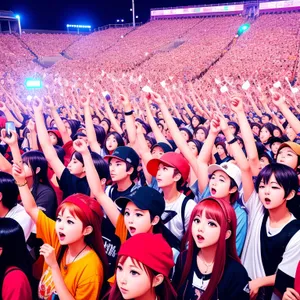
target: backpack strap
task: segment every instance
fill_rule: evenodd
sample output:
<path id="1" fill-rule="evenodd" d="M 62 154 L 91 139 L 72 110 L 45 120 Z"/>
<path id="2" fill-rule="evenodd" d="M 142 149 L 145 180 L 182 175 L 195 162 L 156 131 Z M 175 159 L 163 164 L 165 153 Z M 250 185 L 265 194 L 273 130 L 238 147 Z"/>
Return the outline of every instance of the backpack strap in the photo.
<path id="1" fill-rule="evenodd" d="M 188 201 L 190 200 L 188 196 L 186 196 L 183 201 L 182 203 L 181 210 L 181 216 L 183 227 L 183 233 L 184 235 L 186 231 L 185 228 L 185 209 Z"/>

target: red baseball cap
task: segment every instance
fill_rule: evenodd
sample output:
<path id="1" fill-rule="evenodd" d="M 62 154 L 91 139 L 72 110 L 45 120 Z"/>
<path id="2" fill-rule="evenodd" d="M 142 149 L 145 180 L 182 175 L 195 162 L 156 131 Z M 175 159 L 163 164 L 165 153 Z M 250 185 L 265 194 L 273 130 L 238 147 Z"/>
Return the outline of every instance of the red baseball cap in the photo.
<path id="1" fill-rule="evenodd" d="M 177 153 L 173 152 L 169 152 L 162 155 L 163 156 L 159 159 L 152 159 L 148 162 L 147 167 L 148 172 L 153 176 L 156 177 L 158 169 L 159 164 L 161 163 L 164 165 L 174 168 L 178 169 L 178 170 L 182 176 L 182 177 L 185 182 L 188 178 L 190 171 L 190 166 L 188 162 L 183 156 L 184 155 Z"/>
<path id="2" fill-rule="evenodd" d="M 171 270 L 174 265 L 172 249 L 166 241 L 161 234 L 144 233 L 140 233 L 131 237 L 124 243 L 122 245 L 119 251 L 118 256 L 128 256 L 142 263 L 158 273 L 162 274 L 167 277 L 169 276 Z"/>
<path id="3" fill-rule="evenodd" d="M 59 131 L 59 130 L 54 129 L 50 129 L 49 131 L 48 129 L 48 133 L 52 132 L 53 133 L 58 137 L 56 138 L 60 138 L 61 140 L 62 137 Z"/>

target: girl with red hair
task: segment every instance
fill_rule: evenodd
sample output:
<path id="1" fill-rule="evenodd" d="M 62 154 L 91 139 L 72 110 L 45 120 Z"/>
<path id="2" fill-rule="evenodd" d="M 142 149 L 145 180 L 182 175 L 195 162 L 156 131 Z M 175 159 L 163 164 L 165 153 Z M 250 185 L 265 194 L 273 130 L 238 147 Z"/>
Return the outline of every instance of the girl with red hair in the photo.
<path id="1" fill-rule="evenodd" d="M 44 243 L 40 249 L 40 254 L 44 256 L 45 262 L 43 270 L 43 274 L 39 284 L 38 293 L 39 299 L 86 299 L 95 300 L 99 298 L 100 293 L 104 280 L 106 268 L 106 258 L 101 231 L 101 224 L 103 216 L 102 210 L 97 202 L 88 196 L 81 194 L 75 194 L 66 198 L 60 205 L 57 210 L 56 217 L 56 222 L 47 217 L 42 210 L 38 208 L 27 184 L 23 165 L 14 163 L 12 172 L 20 191 L 20 195 L 25 209 L 35 223 L 37 228 L 37 237 L 42 239 Z"/>
<path id="2" fill-rule="evenodd" d="M 244 300 L 249 299 L 248 275 L 245 269 L 241 264 L 236 251 L 236 226 L 237 222 L 234 210 L 227 201 L 210 197 L 197 204 L 192 213 L 187 233 L 189 248 L 181 253 L 177 261 L 173 280 L 173 284 L 176 288 L 178 293 L 178 299 L 190 299 L 213 300 L 217 299 Z"/>

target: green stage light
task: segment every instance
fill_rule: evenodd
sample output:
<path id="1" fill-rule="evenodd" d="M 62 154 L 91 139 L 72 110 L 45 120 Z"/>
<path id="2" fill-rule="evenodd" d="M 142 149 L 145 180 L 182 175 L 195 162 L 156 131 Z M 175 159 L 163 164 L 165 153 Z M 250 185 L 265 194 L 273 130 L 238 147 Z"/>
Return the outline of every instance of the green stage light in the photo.
<path id="1" fill-rule="evenodd" d="M 238 30 L 237 35 L 238 33 L 238 36 L 242 35 L 243 33 L 249 30 L 250 26 L 250 24 L 248 23 L 244 23 L 246 24 L 241 25 Z"/>
<path id="2" fill-rule="evenodd" d="M 35 79 L 30 78 L 26 79 L 25 83 L 25 87 L 28 89 L 37 89 L 42 88 L 42 81 L 38 79 Z"/>

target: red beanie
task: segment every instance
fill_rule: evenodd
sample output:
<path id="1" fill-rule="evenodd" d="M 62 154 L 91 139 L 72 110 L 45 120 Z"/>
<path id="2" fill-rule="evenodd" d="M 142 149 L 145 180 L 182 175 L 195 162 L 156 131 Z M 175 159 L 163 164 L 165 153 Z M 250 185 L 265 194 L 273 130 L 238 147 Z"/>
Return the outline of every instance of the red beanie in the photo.
<path id="1" fill-rule="evenodd" d="M 123 243 L 117 256 L 128 256 L 135 259 L 140 262 L 147 266 L 153 270 L 167 277 L 169 276 L 171 270 L 174 265 L 172 249 L 169 245 L 165 240 L 161 234 L 143 233 L 132 236 L 125 243 Z"/>

